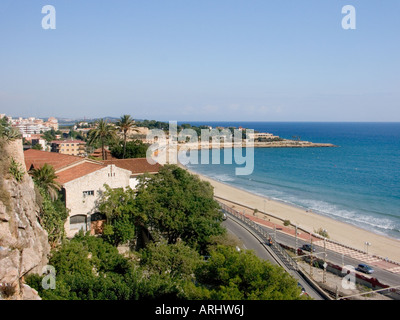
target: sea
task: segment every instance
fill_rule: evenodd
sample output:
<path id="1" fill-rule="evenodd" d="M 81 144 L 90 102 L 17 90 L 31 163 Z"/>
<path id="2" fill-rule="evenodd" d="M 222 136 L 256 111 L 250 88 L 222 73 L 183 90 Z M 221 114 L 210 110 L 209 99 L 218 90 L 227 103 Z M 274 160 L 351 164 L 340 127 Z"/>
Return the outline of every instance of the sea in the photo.
<path id="1" fill-rule="evenodd" d="M 220 152 L 220 164 L 213 164 L 213 160 L 206 164 L 186 164 L 189 169 L 219 181 L 258 195 L 310 210 L 314 212 L 391 238 L 400 239 L 400 123 L 300 122 L 221 122 L 194 121 L 177 123 L 189 123 L 196 126 L 203 125 L 254 129 L 260 132 L 268 132 L 286 139 L 298 139 L 318 143 L 331 143 L 338 147 L 310 148 L 254 148 L 254 169 L 251 175 L 235 175 L 235 168 L 240 167 L 233 158 L 232 164 L 224 164 L 224 151 Z"/>

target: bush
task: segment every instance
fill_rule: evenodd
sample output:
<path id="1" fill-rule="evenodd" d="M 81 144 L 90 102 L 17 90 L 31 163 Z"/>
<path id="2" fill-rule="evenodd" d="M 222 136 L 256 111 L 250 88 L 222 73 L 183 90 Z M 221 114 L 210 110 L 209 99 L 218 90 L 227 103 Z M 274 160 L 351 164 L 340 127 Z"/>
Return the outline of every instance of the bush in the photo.
<path id="1" fill-rule="evenodd" d="M 9 173 L 18 181 L 16 182 L 21 182 L 25 174 L 21 164 L 14 160 L 16 159 L 12 158 L 11 157 L 11 162 L 9 170 Z"/>
<path id="2" fill-rule="evenodd" d="M 316 233 L 322 236 L 322 237 L 327 238 L 329 239 L 329 235 L 327 231 L 327 230 L 320 228 L 316 231 L 313 231 Z"/>
<path id="3" fill-rule="evenodd" d="M 0 283 L 0 293 L 4 298 L 8 298 L 14 295 L 16 291 L 16 290 L 15 286 L 9 283 Z"/>
<path id="4" fill-rule="evenodd" d="M 284 220 L 284 226 L 289 226 L 291 224 L 290 220 Z"/>

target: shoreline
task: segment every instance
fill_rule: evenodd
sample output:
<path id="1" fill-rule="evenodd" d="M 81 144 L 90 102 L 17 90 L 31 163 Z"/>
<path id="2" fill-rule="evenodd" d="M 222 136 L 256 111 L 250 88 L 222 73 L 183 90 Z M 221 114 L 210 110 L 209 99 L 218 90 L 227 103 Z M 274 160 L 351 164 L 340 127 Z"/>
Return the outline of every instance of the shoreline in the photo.
<path id="1" fill-rule="evenodd" d="M 314 232 L 320 228 L 326 229 L 331 240 L 356 249 L 362 251 L 366 251 L 364 242 L 368 241 L 371 245 L 368 249 L 368 254 L 383 257 L 400 263 L 400 240 L 395 239 L 366 230 L 348 223 L 336 220 L 332 218 L 305 209 L 297 206 L 263 196 L 235 187 L 223 182 L 218 181 L 189 169 L 179 163 L 180 167 L 197 176 L 204 181 L 208 181 L 214 188 L 214 195 L 218 197 L 223 198 L 236 205 L 258 209 L 258 217 L 266 216 L 262 213 L 265 205 L 265 212 L 273 217 L 277 217 L 276 221 L 282 224 L 282 220 L 290 220 L 291 223 L 308 232 Z"/>
<path id="2" fill-rule="evenodd" d="M 305 141 L 301 141 L 283 140 L 285 141 L 269 142 L 253 142 L 251 148 L 326 148 L 339 147 L 335 145 L 330 143 L 317 143 Z M 183 148 L 188 151 L 191 150 L 213 149 L 236 148 L 246 148 L 246 142 L 236 143 L 231 143 L 227 145 L 223 143 L 208 143 L 204 144 L 200 142 L 198 143 L 188 143 L 178 144 L 177 147 L 178 151 Z"/>

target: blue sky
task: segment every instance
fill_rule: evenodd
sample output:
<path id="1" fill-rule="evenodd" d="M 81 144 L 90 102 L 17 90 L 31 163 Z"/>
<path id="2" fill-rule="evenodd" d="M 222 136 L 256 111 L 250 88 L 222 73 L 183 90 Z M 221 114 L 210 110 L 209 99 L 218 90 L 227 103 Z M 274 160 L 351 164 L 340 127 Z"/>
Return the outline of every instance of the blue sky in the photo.
<path id="1" fill-rule="evenodd" d="M 400 1 L 396 0 L 301 0 L 99 0 L 95 1 L 57 0 L 1 0 L 0 8 L 0 113 L 17 116 L 89 118 L 129 114 L 138 119 L 179 120 L 314 121 L 400 121 Z M 43 5 L 52 4 L 56 10 L 56 30 L 44 30 L 41 26 Z M 352 4 L 356 10 L 356 30 L 344 30 L 341 25 L 343 5 Z"/>

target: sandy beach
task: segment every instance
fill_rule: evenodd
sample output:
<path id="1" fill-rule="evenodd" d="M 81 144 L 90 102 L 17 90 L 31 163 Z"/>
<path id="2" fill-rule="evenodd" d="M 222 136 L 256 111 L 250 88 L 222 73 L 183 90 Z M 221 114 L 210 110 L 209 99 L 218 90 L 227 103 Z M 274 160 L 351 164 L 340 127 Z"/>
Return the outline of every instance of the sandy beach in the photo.
<path id="1" fill-rule="evenodd" d="M 287 219 L 293 224 L 297 224 L 298 227 L 309 232 L 313 232 L 321 228 L 327 230 L 330 239 L 362 251 L 366 250 L 365 241 L 371 244 L 368 249 L 369 254 L 383 257 L 400 263 L 400 241 L 395 239 L 376 234 L 346 223 L 341 222 L 312 212 L 309 212 L 300 208 L 259 196 L 217 181 L 189 170 L 182 166 L 184 168 L 194 174 L 198 175 L 202 180 L 210 182 L 214 189 L 215 196 L 223 198 L 236 203 L 236 207 L 238 210 L 241 204 L 253 208 L 258 209 L 257 217 L 263 217 L 262 210 L 266 212 L 282 219 Z M 282 220 L 274 219 L 278 223 L 282 223 Z"/>

